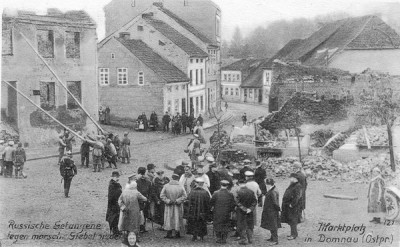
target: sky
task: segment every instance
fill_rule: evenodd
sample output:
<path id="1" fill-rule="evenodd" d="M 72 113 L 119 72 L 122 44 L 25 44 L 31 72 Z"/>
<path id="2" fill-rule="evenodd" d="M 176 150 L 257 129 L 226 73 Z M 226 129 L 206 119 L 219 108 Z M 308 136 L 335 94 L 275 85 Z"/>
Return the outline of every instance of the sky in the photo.
<path id="1" fill-rule="evenodd" d="M 352 15 L 372 14 L 377 10 L 387 12 L 391 12 L 390 7 L 382 7 L 382 2 L 398 3 L 400 7 L 400 0 L 213 0 L 220 6 L 222 13 L 222 23 L 223 39 L 230 40 L 236 26 L 240 27 L 244 35 L 248 34 L 251 30 L 259 25 L 266 25 L 271 22 L 282 19 L 289 20 L 296 18 L 312 18 L 318 15 L 327 14 L 333 12 L 346 12 Z M 78 10 L 83 9 L 87 11 L 97 23 L 98 27 L 98 38 L 103 39 L 105 30 L 103 6 L 112 0 L 41 0 L 0 0 L 0 8 L 10 8 L 28 10 L 33 10 L 40 14 L 45 14 L 46 8 L 57 8 L 63 11 L 70 10 Z"/>

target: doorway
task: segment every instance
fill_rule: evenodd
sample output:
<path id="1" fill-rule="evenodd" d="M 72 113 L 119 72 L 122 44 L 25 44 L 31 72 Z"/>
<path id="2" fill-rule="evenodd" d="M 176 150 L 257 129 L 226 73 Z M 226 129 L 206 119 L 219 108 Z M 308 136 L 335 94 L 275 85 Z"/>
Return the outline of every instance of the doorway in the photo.
<path id="1" fill-rule="evenodd" d="M 12 88 L 8 86 L 7 97 L 8 102 L 7 103 L 7 121 L 15 128 L 19 127 L 18 126 L 18 114 L 17 95 L 17 91 Z M 11 81 L 9 82 L 13 87 L 17 88 L 17 84 L 16 81 Z"/>

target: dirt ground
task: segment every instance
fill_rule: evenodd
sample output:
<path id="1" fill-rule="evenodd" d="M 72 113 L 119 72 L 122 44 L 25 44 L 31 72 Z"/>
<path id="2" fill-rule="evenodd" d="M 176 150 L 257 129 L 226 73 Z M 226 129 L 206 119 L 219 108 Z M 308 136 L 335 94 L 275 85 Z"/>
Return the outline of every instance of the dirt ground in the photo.
<path id="1" fill-rule="evenodd" d="M 78 175 L 73 179 L 69 198 L 64 198 L 62 185 L 56 158 L 44 160 L 31 161 L 26 166 L 27 179 L 6 179 L 0 176 L 0 191 L 1 195 L 0 214 L 0 246 L 120 246 L 120 240 L 110 239 L 108 227 L 105 217 L 107 206 L 107 190 L 112 170 L 109 168 L 100 173 L 93 173 L 91 168 L 80 168 L 80 156 L 73 157 L 78 165 Z M 395 221 L 393 225 L 374 224 L 369 222 L 371 218 L 367 213 L 367 198 L 368 184 L 334 182 L 309 181 L 307 196 L 306 221 L 299 225 L 299 238 L 293 241 L 285 240 L 290 230 L 286 223 L 279 231 L 280 246 L 400 246 L 399 221 Z M 118 168 L 121 174 L 120 183 L 124 186 L 127 181 L 127 175 L 136 171 L 139 166 L 145 166 L 149 163 L 157 164 L 157 169 L 163 169 L 163 163 L 173 164 L 180 159 L 188 159 L 183 150 L 187 142 L 188 136 L 173 137 L 167 134 L 159 133 L 132 133 L 131 137 L 135 143 L 132 149 L 133 156 L 131 165 L 118 163 Z M 154 232 L 150 222 L 146 225 L 149 231 L 142 236 L 141 246 L 217 246 L 211 224 L 208 228 L 208 235 L 203 242 L 194 242 L 190 241 L 191 236 L 184 235 L 183 239 L 177 240 L 164 239 L 165 232 L 157 230 L 158 225 L 154 225 Z M 259 227 L 262 208 L 258 208 L 258 220 L 254 235 L 254 242 L 251 246 L 267 246 L 266 239 L 270 237 L 269 232 Z M 359 231 L 321 231 L 320 226 L 325 223 L 333 225 L 345 224 Z M 352 201 L 329 199 L 322 196 L 329 193 L 356 196 L 357 200 Z M 238 124 L 243 110 L 251 109 L 239 104 L 235 105 L 230 104 L 237 116 L 230 124 Z M 277 186 L 281 199 L 289 182 L 288 179 L 278 179 Z M 246 111 L 250 117 L 259 117 L 266 109 L 251 106 L 253 112 Z M 227 246 L 239 246 L 233 239 L 229 237 Z M 343 241 L 354 241 L 358 239 L 358 243 L 336 243 L 338 237 Z M 37 229 L 17 229 L 30 226 L 20 224 L 29 224 Z M 78 229 L 61 229 L 76 224 Z M 208 137 L 215 129 L 210 129 L 206 131 Z M 89 229 L 82 230 L 82 223 Z M 366 228 L 356 228 L 352 226 L 363 226 Z M 167 170 L 167 177 L 172 174 Z M 40 229 L 46 226 L 50 229 Z M 118 129 L 121 133 L 126 130 Z"/>

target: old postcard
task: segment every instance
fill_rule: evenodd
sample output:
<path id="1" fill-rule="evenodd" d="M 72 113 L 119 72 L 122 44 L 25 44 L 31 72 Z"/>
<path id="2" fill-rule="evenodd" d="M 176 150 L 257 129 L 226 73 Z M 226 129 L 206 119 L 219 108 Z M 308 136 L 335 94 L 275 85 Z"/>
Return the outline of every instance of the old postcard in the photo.
<path id="1" fill-rule="evenodd" d="M 0 246 L 240 246 L 400 246 L 400 24 L 400 1 L 312 0 L 108 0 L 86 1 L 3 0 L 0 4 L 2 12 L 0 154 Z"/>

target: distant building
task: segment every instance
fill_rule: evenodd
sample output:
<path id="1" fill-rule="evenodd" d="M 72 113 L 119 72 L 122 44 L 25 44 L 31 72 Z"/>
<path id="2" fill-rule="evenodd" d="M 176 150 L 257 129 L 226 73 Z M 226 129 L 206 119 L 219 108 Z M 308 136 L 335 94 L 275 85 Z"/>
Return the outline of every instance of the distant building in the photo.
<path id="1" fill-rule="evenodd" d="M 49 9 L 47 15 L 36 15 L 35 13 L 19 11 L 17 15 L 10 15 L 4 11 L 2 21 L 3 25 L 2 36 L 2 80 L 8 81 L 23 93 L 63 123 L 76 130 L 96 130 L 94 125 L 74 100 L 58 82 L 54 76 L 38 57 L 22 36 L 21 33 L 25 35 L 30 42 L 47 62 L 94 119 L 98 120 L 98 95 L 96 79 L 97 49 L 96 23 L 83 11 L 70 11 L 63 13 L 56 9 Z M 19 132 L 21 141 L 29 143 L 36 143 L 47 142 L 56 137 L 57 132 L 61 127 L 20 95 L 13 89 L 2 83 L 1 108 L 2 119 L 12 124 Z"/>
<path id="2" fill-rule="evenodd" d="M 336 68 L 348 71 L 352 73 L 360 73 L 368 68 L 376 71 L 387 72 L 393 75 L 400 75 L 400 36 L 388 25 L 376 16 L 362 16 L 340 20 L 326 25 L 314 33 L 308 38 L 303 40 L 297 47 L 280 59 L 286 62 L 296 62 L 300 64 L 308 66 L 321 67 Z"/>
<path id="3" fill-rule="evenodd" d="M 220 105 L 220 50 L 219 43 L 209 38 L 180 17 L 165 7 L 160 3 L 154 3 L 137 15 L 99 43 L 100 49 L 103 44 L 113 37 L 117 37 L 120 33 L 124 32 L 128 33 L 132 39 L 141 40 L 164 59 L 170 62 L 183 72 L 190 80 L 186 107 L 181 110 L 190 113 L 192 109 L 194 115 L 206 114 L 213 108 L 219 109 Z"/>
<path id="4" fill-rule="evenodd" d="M 143 111 L 149 116 L 151 112 L 155 111 L 158 116 L 162 116 L 166 111 L 174 115 L 178 112 L 180 113 L 186 110 L 186 103 L 188 99 L 188 88 L 189 78 L 173 64 L 165 60 L 142 41 L 140 40 L 130 39 L 129 33 L 122 33 L 120 38 L 114 37 L 110 39 L 99 48 L 99 80 L 100 84 L 99 91 L 101 104 L 110 106 L 113 115 L 120 119 L 135 120 Z"/>
<path id="5" fill-rule="evenodd" d="M 243 93 L 241 90 L 241 85 L 244 80 L 248 77 L 248 75 L 252 73 L 263 60 L 257 59 L 242 59 L 222 68 L 221 77 L 222 92 L 222 96 L 225 101 L 240 101 L 244 102 L 244 98 L 242 97 Z"/>

